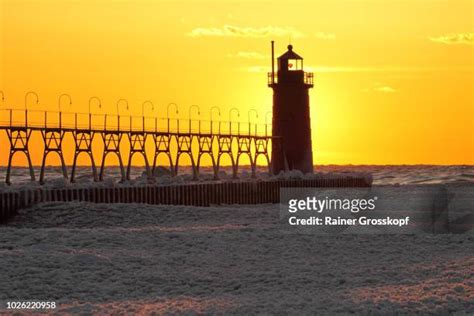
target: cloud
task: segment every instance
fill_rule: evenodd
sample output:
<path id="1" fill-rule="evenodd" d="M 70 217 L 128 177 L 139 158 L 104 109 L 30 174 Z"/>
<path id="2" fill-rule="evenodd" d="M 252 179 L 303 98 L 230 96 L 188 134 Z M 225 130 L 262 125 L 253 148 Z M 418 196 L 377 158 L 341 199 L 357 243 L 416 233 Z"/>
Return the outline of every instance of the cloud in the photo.
<path id="1" fill-rule="evenodd" d="M 244 69 L 248 72 L 257 73 L 263 73 L 270 72 L 270 68 L 267 66 L 268 67 L 262 66 L 250 66 Z"/>
<path id="2" fill-rule="evenodd" d="M 357 67 L 335 66 L 325 66 L 321 65 L 323 66 L 306 66 L 304 67 L 306 71 L 314 72 L 319 73 L 331 73 L 350 72 L 366 72 L 383 71 L 379 68 L 367 67 Z"/>
<path id="3" fill-rule="evenodd" d="M 397 92 L 397 90 L 391 87 L 386 85 L 382 85 L 381 83 L 376 82 L 372 88 L 369 88 L 363 89 L 360 91 L 366 92 L 375 91 L 373 92 L 389 93 L 393 93 Z"/>
<path id="4" fill-rule="evenodd" d="M 294 38 L 300 38 L 305 36 L 305 34 L 291 27 L 266 26 L 264 27 L 244 27 L 228 25 L 224 25 L 223 27 L 219 28 L 206 28 L 200 27 L 194 29 L 186 35 L 193 37 L 243 37 L 254 38 L 275 37 L 290 36 Z"/>
<path id="5" fill-rule="evenodd" d="M 397 90 L 391 87 L 387 86 L 378 86 L 380 87 L 376 87 L 372 90 L 379 92 L 388 93 L 393 93 L 397 91 Z"/>
<path id="6" fill-rule="evenodd" d="M 315 37 L 319 39 L 326 40 L 335 40 L 336 37 L 335 34 L 330 33 L 318 32 L 314 34 Z"/>
<path id="7" fill-rule="evenodd" d="M 445 72 L 453 72 L 463 71 L 474 72 L 474 68 L 470 67 L 416 67 L 394 66 L 339 66 L 311 65 L 306 65 L 305 63 L 304 70 L 310 72 L 314 72 L 316 75 L 324 73 L 334 74 L 345 73 L 417 73 Z M 270 71 L 270 66 L 262 65 L 253 65 L 251 66 L 242 68 L 239 70 L 256 73 L 257 72 L 264 73 Z M 388 89 L 384 89 L 388 91 L 380 91 L 383 92 L 389 92 Z M 364 89 L 368 91 L 372 89 Z"/>
<path id="8" fill-rule="evenodd" d="M 250 51 L 241 51 L 234 54 L 229 54 L 228 57 L 234 58 L 253 59 L 265 59 L 269 58 L 269 56 L 258 52 Z"/>
<path id="9" fill-rule="evenodd" d="M 361 72 L 376 72 L 387 71 L 387 68 L 363 67 L 358 67 L 336 66 L 317 66 L 305 65 L 304 68 L 305 71 L 319 73 L 338 73 Z M 249 72 L 269 72 L 269 66 L 262 66 L 257 65 L 244 68 Z M 266 55 L 265 58 L 269 58 Z"/>
<path id="10" fill-rule="evenodd" d="M 337 66 L 304 66 L 304 70 L 308 72 L 313 72 L 317 74 L 320 73 L 337 73 L 360 72 L 367 72 L 384 71 L 383 69 L 366 67 L 347 67 L 341 66 L 343 67 Z M 247 72 L 258 73 L 258 72 L 263 73 L 271 71 L 269 66 L 263 66 L 255 65 L 244 68 Z"/>
<path id="11" fill-rule="evenodd" d="M 436 37 L 429 37 L 430 41 L 446 44 L 461 44 L 474 45 L 474 33 L 459 33 L 457 34 L 449 34 Z"/>

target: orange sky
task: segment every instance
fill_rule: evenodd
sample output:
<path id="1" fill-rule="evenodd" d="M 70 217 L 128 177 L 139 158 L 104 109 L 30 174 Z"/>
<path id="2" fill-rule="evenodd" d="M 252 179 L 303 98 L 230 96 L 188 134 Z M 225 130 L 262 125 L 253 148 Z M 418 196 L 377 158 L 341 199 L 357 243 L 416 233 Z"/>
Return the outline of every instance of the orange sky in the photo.
<path id="1" fill-rule="evenodd" d="M 230 107 L 239 107 L 242 121 L 247 121 L 247 111 L 254 107 L 261 113 L 259 119 L 263 122 L 265 113 L 271 109 L 271 91 L 266 84 L 266 72 L 270 70 L 269 48 L 271 39 L 275 39 L 277 56 L 283 53 L 290 38 L 296 52 L 304 57 L 306 71 L 315 71 L 315 88 L 311 90 L 311 106 L 314 160 L 316 164 L 474 164 L 474 76 L 474 2 L 453 0 L 437 1 L 418 0 L 314 1 L 165 1 L 123 0 L 119 1 L 65 0 L 0 0 L 0 90 L 4 90 L 6 99 L 2 107 L 22 108 L 24 93 L 32 89 L 40 95 L 40 105 L 31 104 L 31 108 L 57 110 L 57 96 L 65 92 L 73 96 L 73 110 L 87 112 L 87 100 L 94 95 L 101 96 L 103 108 L 95 112 L 116 114 L 115 102 L 121 98 L 127 98 L 133 115 L 140 115 L 142 102 L 149 99 L 157 106 L 156 115 L 164 116 L 166 104 L 173 102 L 179 103 L 181 118 L 188 118 L 188 105 L 199 104 L 202 118 L 208 119 L 211 106 L 219 106 L 226 121 Z M 0 137 L 0 164 L 6 164 L 6 139 L 3 133 Z M 41 156 L 41 144 L 34 142 L 34 163 L 39 164 Z M 15 163 L 24 164 L 19 155 Z"/>

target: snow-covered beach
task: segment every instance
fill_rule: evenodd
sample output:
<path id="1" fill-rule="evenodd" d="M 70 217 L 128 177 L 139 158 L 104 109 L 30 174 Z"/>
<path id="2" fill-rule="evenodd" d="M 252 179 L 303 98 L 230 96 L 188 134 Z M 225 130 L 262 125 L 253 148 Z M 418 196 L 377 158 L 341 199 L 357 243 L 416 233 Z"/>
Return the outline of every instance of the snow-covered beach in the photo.
<path id="1" fill-rule="evenodd" d="M 11 221 L 0 229 L 0 264 L 3 269 L 0 296 L 0 301 L 56 301 L 58 306 L 54 313 L 115 315 L 120 314 L 256 314 L 384 314 L 474 314 L 474 235 L 472 230 L 459 234 L 310 234 L 290 229 L 281 229 L 279 204 L 217 206 L 213 207 L 166 206 L 139 204 L 99 204 L 73 202 L 69 203 L 42 203 L 23 210 Z M 374 181 L 380 181 L 381 174 L 393 182 L 398 172 L 381 171 Z M 469 179 L 473 168 L 462 168 L 441 173 L 458 172 Z M 396 184 L 397 191 L 413 192 L 413 187 Z M 442 177 L 432 176 L 434 183 L 442 183 Z M 463 193 L 464 201 L 474 201 Z"/>
<path id="2" fill-rule="evenodd" d="M 474 238 L 472 234 L 411 235 L 310 235 L 280 230 L 278 209 L 275 205 L 233 206 L 210 208 L 124 204 L 51 203 L 38 205 L 24 210 L 7 226 L 0 229 L 2 278 L 1 300 L 39 300 L 56 301 L 59 306 L 54 312 L 107 314 L 156 313 L 281 314 L 332 314 L 336 313 L 389 314 L 404 313 L 469 314 L 474 312 Z"/>

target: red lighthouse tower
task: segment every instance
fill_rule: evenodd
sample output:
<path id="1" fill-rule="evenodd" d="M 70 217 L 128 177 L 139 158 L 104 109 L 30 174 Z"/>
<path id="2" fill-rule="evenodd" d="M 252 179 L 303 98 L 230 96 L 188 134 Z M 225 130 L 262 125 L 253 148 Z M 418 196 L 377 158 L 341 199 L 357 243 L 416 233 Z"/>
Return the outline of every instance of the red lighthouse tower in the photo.
<path id="1" fill-rule="evenodd" d="M 292 45 L 288 45 L 288 51 L 278 58 L 278 69 L 276 75 L 274 69 L 274 43 L 272 40 L 272 72 L 268 74 L 268 86 L 273 89 L 273 122 L 272 135 L 277 138 L 273 141 L 272 150 L 272 165 L 273 173 L 276 174 L 283 170 L 299 170 L 305 173 L 313 173 L 313 168 L 310 115 L 309 106 L 309 89 L 313 87 L 313 73 L 308 73 L 303 70 L 303 58 L 294 52 Z"/>

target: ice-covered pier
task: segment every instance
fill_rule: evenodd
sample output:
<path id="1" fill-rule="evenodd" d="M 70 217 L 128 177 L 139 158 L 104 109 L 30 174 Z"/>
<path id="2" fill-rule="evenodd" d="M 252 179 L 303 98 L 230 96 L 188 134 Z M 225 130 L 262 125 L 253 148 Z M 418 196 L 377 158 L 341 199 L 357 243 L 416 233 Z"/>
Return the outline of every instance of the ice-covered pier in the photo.
<path id="1" fill-rule="evenodd" d="M 42 202 L 64 202 L 83 201 L 95 203 L 136 203 L 203 206 L 229 204 L 246 204 L 279 203 L 280 199 L 280 188 L 287 187 L 367 187 L 371 185 L 371 179 L 366 177 L 346 176 L 348 177 L 329 177 L 325 178 L 252 181 L 193 183 L 174 185 L 117 186 L 113 187 L 90 186 L 86 187 L 73 186 L 65 188 L 54 188 L 40 187 L 32 189 L 8 190 L 0 194 L 0 218 L 3 223 L 16 213 L 18 209 Z"/>

